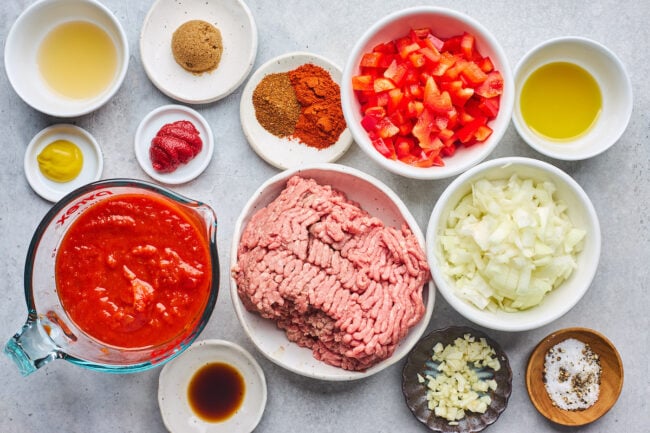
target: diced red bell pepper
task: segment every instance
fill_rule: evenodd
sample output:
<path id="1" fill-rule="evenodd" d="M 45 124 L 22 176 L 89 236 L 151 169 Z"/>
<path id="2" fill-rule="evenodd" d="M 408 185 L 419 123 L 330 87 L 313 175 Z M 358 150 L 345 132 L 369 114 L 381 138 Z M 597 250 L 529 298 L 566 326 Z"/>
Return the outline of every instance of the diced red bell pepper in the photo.
<path id="1" fill-rule="evenodd" d="M 460 42 L 460 49 L 462 53 L 466 60 L 473 60 L 475 54 L 474 47 L 475 43 L 475 39 L 473 35 L 466 32 L 462 36 Z"/>
<path id="2" fill-rule="evenodd" d="M 395 136 L 399 133 L 399 128 L 393 124 L 391 120 L 387 116 L 378 121 L 376 126 L 376 130 L 380 138 L 387 138 Z"/>
<path id="3" fill-rule="evenodd" d="M 447 91 L 442 91 L 444 92 L 431 93 L 427 96 L 425 91 L 425 99 L 424 101 L 425 107 L 428 107 L 436 113 L 446 113 L 450 111 L 453 107 L 450 95 Z"/>
<path id="4" fill-rule="evenodd" d="M 486 125 L 480 125 L 477 129 L 474 135 L 475 139 L 480 142 L 486 141 L 488 137 L 492 134 L 493 130 L 489 127 Z"/>
<path id="5" fill-rule="evenodd" d="M 448 38 L 445 42 L 441 51 L 447 51 L 453 54 L 457 54 L 461 53 L 461 45 L 462 35 L 459 35 Z"/>
<path id="6" fill-rule="evenodd" d="M 379 67 L 385 54 L 380 52 L 371 52 L 369 53 L 365 53 L 362 57 L 360 64 L 361 67 L 375 68 Z"/>
<path id="7" fill-rule="evenodd" d="M 461 72 L 462 77 L 466 79 L 470 87 L 475 87 L 484 82 L 489 76 L 484 72 L 481 69 L 476 63 L 472 62 L 465 62 L 465 66 Z"/>
<path id="8" fill-rule="evenodd" d="M 392 140 L 388 139 L 383 139 L 379 137 L 374 137 L 371 141 L 376 150 L 380 152 L 383 156 L 389 159 L 395 160 L 397 157 L 394 146 Z"/>
<path id="9" fill-rule="evenodd" d="M 386 78 L 391 80 L 397 87 L 402 87 L 404 79 L 409 68 L 405 63 L 398 63 L 394 58 L 390 64 L 384 72 L 383 76 Z"/>
<path id="10" fill-rule="evenodd" d="M 440 54 L 438 50 L 433 47 L 430 47 L 426 46 L 424 47 L 419 49 L 418 52 L 422 54 L 428 61 L 433 63 L 433 64 L 437 63 L 440 59 Z"/>
<path id="11" fill-rule="evenodd" d="M 436 37 L 432 34 L 430 33 L 426 38 L 424 42 L 428 46 L 434 48 L 439 52 L 443 49 L 444 45 L 444 41 Z"/>
<path id="12" fill-rule="evenodd" d="M 373 85 L 373 90 L 377 93 L 383 92 L 386 91 L 393 89 L 396 87 L 394 83 L 389 79 L 385 78 L 378 78 L 374 80 Z"/>
<path id="13" fill-rule="evenodd" d="M 488 119 L 493 119 L 497 116 L 500 106 L 500 96 L 494 96 L 496 97 L 482 99 L 478 104 L 478 107 L 484 115 L 488 117 Z"/>
<path id="14" fill-rule="evenodd" d="M 406 36 L 376 46 L 371 53 L 366 53 L 360 61 L 360 73 L 353 78 L 353 86 L 363 114 L 361 122 L 376 149 L 387 158 L 394 159 L 419 167 L 429 167 L 443 164 L 443 158 L 454 154 L 459 145 L 470 146 L 488 139 L 493 132 L 487 123 L 498 115 L 500 107 L 500 95 L 503 91 L 503 78 L 495 69 L 490 57 L 482 57 L 477 48 L 474 36 L 466 33 L 442 40 L 433 35 L 429 28 L 417 28 L 410 31 Z"/>
<path id="15" fill-rule="evenodd" d="M 352 77 L 352 86 L 353 90 L 364 91 L 374 91 L 373 80 L 372 76 L 368 75 L 358 75 Z"/>
<path id="16" fill-rule="evenodd" d="M 485 125 L 487 119 L 483 117 L 481 118 L 479 117 L 461 127 L 456 133 L 457 136 L 461 143 L 467 143 L 471 140 L 475 138 L 475 134 L 476 134 L 479 127 Z"/>
<path id="17" fill-rule="evenodd" d="M 499 95 L 503 93 L 503 78 L 500 72 L 496 71 L 491 71 L 488 75 L 486 79 L 480 86 L 475 89 L 475 92 L 479 95 L 485 98 L 492 98 Z"/>

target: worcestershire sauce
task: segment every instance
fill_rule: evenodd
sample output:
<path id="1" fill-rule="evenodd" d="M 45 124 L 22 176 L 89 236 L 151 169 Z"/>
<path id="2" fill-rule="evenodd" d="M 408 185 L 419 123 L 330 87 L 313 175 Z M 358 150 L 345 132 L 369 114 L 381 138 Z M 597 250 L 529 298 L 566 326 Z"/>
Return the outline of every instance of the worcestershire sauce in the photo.
<path id="1" fill-rule="evenodd" d="M 188 398 L 190 406 L 196 415 L 207 422 L 221 422 L 231 417 L 240 407 L 243 401 L 245 393 L 245 382 L 240 372 L 231 365 L 224 363 L 208 363 L 201 368 L 193 375 L 188 387 Z"/>

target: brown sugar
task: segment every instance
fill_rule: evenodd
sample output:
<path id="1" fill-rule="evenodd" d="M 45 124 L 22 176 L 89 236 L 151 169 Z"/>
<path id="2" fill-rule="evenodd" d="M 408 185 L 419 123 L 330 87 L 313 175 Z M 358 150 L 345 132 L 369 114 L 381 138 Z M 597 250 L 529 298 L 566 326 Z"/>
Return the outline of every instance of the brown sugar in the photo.
<path id="1" fill-rule="evenodd" d="M 220 61 L 223 50 L 222 38 L 219 29 L 207 22 L 202 20 L 192 20 L 184 23 L 174 32 L 172 39 L 172 53 L 177 63 L 186 70 L 193 73 L 198 74 L 216 69 Z"/>

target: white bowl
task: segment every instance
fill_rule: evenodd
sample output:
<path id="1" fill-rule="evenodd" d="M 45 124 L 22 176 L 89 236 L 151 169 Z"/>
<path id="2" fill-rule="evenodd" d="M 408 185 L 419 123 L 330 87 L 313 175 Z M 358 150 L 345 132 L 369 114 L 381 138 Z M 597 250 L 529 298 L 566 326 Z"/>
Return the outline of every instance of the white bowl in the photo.
<path id="1" fill-rule="evenodd" d="M 287 72 L 309 63 L 321 67 L 329 73 L 333 81 L 340 85 L 341 77 L 341 70 L 329 60 L 321 56 L 302 52 L 293 52 L 279 56 L 268 61 L 258 68 L 248 81 L 242 94 L 240 105 L 240 119 L 244 133 L 250 145 L 257 154 L 268 163 L 280 169 L 292 168 L 307 164 L 333 162 L 340 158 L 348 149 L 352 143 L 352 138 L 348 128 L 344 130 L 335 144 L 323 149 L 317 149 L 299 142 L 295 139 L 277 137 L 266 130 L 257 120 L 252 100 L 253 93 L 263 78 L 269 74 Z"/>
<path id="2" fill-rule="evenodd" d="M 513 122 L 520 136 L 535 150 L 545 155 L 562 160 L 581 160 L 595 156 L 607 150 L 620 138 L 627 126 L 631 116 L 633 104 L 632 86 L 624 65 L 616 55 L 600 43 L 581 37 L 560 37 L 542 43 L 530 50 L 518 63 L 515 70 L 515 79 L 516 95 Z M 600 87 L 602 98 L 602 110 L 594 125 L 584 134 L 568 141 L 555 141 L 537 134 L 526 124 L 521 113 L 520 98 L 522 87 L 530 75 L 542 66 L 554 62 L 569 62 L 581 67 L 591 74 Z"/>
<path id="3" fill-rule="evenodd" d="M 462 174 L 450 184 L 439 198 L 432 212 L 426 233 L 427 255 L 433 278 L 439 291 L 451 306 L 464 317 L 481 326 L 502 331 L 524 331 L 540 327 L 557 319 L 566 313 L 579 301 L 589 288 L 597 269 L 600 254 L 601 238 L 598 217 L 590 200 L 578 183 L 566 173 L 550 164 L 534 159 L 518 157 L 505 157 L 484 162 Z M 521 179 L 550 180 L 557 186 L 556 197 L 567 204 L 567 215 L 574 225 L 587 231 L 582 251 L 577 255 L 577 268 L 568 279 L 555 289 L 547 293 L 540 304 L 527 310 L 513 312 L 481 310 L 457 296 L 453 282 L 441 270 L 442 251 L 437 236 L 445 229 L 448 214 L 471 189 L 472 184 L 480 179 L 507 179 L 516 172 Z"/>
<path id="4" fill-rule="evenodd" d="M 398 196 L 380 181 L 356 169 L 336 164 L 315 164 L 299 168 L 286 170 L 272 177 L 261 185 L 244 207 L 236 222 L 231 249 L 230 269 L 236 265 L 240 238 L 244 229 L 253 215 L 274 200 L 285 187 L 288 179 L 295 175 L 312 178 L 321 184 L 326 184 L 346 194 L 347 198 L 358 203 L 360 207 L 372 215 L 382 220 L 385 225 L 397 227 L 407 224 L 424 250 L 424 236 L 413 216 Z M 246 310 L 239 297 L 236 283 L 231 275 L 230 282 L 231 298 L 238 318 L 246 333 L 264 356 L 278 365 L 292 372 L 308 377 L 331 381 L 346 381 L 364 378 L 379 372 L 403 358 L 417 342 L 427 327 L 433 311 L 435 296 L 435 289 L 431 281 L 425 284 L 423 296 L 426 311 L 419 323 L 412 327 L 405 338 L 400 342 L 391 356 L 363 372 L 344 370 L 317 360 L 313 357 L 311 349 L 300 347 L 288 340 L 283 330 L 278 329 L 275 323 Z"/>
<path id="5" fill-rule="evenodd" d="M 250 10 L 242 0 L 156 0 L 149 10 L 143 24 L 140 37 L 140 55 L 146 74 L 155 86 L 164 94 L 178 101 L 190 104 L 201 104 L 213 102 L 225 97 L 237 89 L 246 78 L 253 66 L 257 52 L 258 40 L 257 28 Z M 215 70 L 200 74 L 194 74 L 183 69 L 175 60 L 172 53 L 171 42 L 174 31 L 181 25 L 189 20 L 201 20 L 209 22 L 218 28 L 222 36 L 223 50 L 219 64 Z"/>
<path id="6" fill-rule="evenodd" d="M 110 10 L 97 1 L 87 0 L 40 0 L 29 6 L 17 19 L 12 26 L 7 37 L 5 48 L 5 67 L 10 83 L 18 95 L 29 105 L 35 109 L 51 116 L 67 118 L 80 116 L 92 112 L 106 103 L 119 89 L 125 77 L 129 60 L 129 48 L 125 32 L 117 19 Z M 40 44 L 48 33 L 60 25 L 70 21 L 85 21 L 93 23 L 103 29 L 111 38 L 117 53 L 117 63 L 116 72 L 111 84 L 102 92 L 95 97 L 84 99 L 74 99 L 65 97 L 57 93 L 50 88 L 40 74 L 37 56 Z"/>
<path id="7" fill-rule="evenodd" d="M 165 105 L 155 109 L 145 116 L 137 128 L 134 141 L 134 148 L 137 161 L 147 175 L 159 182 L 167 184 L 180 184 L 188 182 L 199 176 L 207 167 L 211 161 L 214 149 L 213 133 L 206 119 L 198 112 L 188 107 L 180 105 Z M 149 153 L 152 140 L 164 125 L 181 120 L 190 121 L 198 130 L 203 143 L 202 150 L 191 160 L 185 164 L 181 164 L 175 171 L 167 173 L 157 172 L 153 167 Z"/>
<path id="8" fill-rule="evenodd" d="M 34 191 L 47 201 L 56 202 L 70 192 L 86 184 L 100 179 L 103 169 L 103 154 L 97 141 L 89 132 L 77 126 L 69 124 L 56 124 L 41 130 L 29 143 L 26 150 L 24 160 L 24 169 L 27 180 Z M 82 153 L 83 159 L 82 169 L 78 176 L 67 182 L 55 182 L 44 176 L 39 167 L 37 157 L 46 146 L 57 140 L 66 140 L 76 144 Z"/>
<path id="9" fill-rule="evenodd" d="M 420 179 L 441 179 L 457 175 L 485 159 L 496 147 L 509 125 L 513 107 L 515 90 L 513 75 L 504 50 L 494 36 L 482 25 L 471 17 L 449 9 L 429 6 L 420 6 L 399 11 L 383 18 L 368 29 L 352 49 L 344 68 L 341 88 L 342 94 L 342 108 L 349 128 L 354 139 L 368 156 L 387 170 L 406 177 Z M 503 76 L 504 86 L 500 101 L 500 108 L 497 117 L 488 124 L 493 130 L 492 135 L 484 142 L 467 148 L 459 147 L 453 156 L 443 158 L 445 166 L 441 167 L 420 168 L 385 158 L 375 149 L 360 122 L 362 118 L 359 104 L 351 84 L 352 77 L 358 74 L 360 61 L 364 53 L 371 51 L 377 44 L 390 41 L 408 34 L 410 28 L 430 27 L 437 37 L 446 38 L 468 32 L 474 35 L 478 51 L 484 56 L 489 56 L 495 67 Z"/>
<path id="10" fill-rule="evenodd" d="M 215 433 L 248 432 L 253 431 L 261 419 L 265 408 L 267 397 L 267 388 L 264 373 L 255 359 L 245 350 L 236 344 L 223 340 L 203 340 L 194 343 L 183 353 L 163 367 L 159 377 L 158 401 L 163 421 L 168 430 L 173 433 Z M 191 408 L 188 399 L 188 387 L 193 376 L 201 367 L 212 363 L 226 363 L 237 369 L 244 379 L 245 389 L 243 402 L 237 411 L 230 417 L 220 422 L 206 422 L 196 415 Z"/>

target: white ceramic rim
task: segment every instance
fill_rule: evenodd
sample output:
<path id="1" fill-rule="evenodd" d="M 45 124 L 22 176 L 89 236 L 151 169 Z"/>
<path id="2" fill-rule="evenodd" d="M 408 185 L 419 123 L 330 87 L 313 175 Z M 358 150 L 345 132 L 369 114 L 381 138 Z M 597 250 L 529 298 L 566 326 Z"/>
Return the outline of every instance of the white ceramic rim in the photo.
<path id="1" fill-rule="evenodd" d="M 119 36 L 118 42 L 121 46 L 123 54 L 120 60 L 121 66 L 111 86 L 97 97 L 89 99 L 87 104 L 84 104 L 84 108 L 62 112 L 57 112 L 41 105 L 40 101 L 31 100 L 21 91 L 19 76 L 21 71 L 15 71 L 11 64 L 10 48 L 14 43 L 14 39 L 18 37 L 17 33 L 21 28 L 28 16 L 39 11 L 44 6 L 52 2 L 45 0 L 38 0 L 26 8 L 13 23 L 6 38 L 4 54 L 5 68 L 9 82 L 14 90 L 23 101 L 36 110 L 51 116 L 63 118 L 78 117 L 92 112 L 98 109 L 114 96 L 120 88 L 125 78 L 128 68 L 130 55 L 129 46 L 126 34 L 121 24 L 117 18 L 108 8 L 98 1 L 94 0 L 81 1 L 79 2 L 91 4 L 102 12 L 114 24 Z"/>
<path id="2" fill-rule="evenodd" d="M 175 368 L 179 368 L 189 357 L 193 356 L 193 352 L 208 350 L 217 351 L 229 351 L 249 364 L 256 377 L 259 387 L 256 391 L 261 394 L 260 406 L 252 408 L 255 415 L 253 419 L 246 420 L 252 425 L 251 430 L 253 430 L 261 420 L 266 406 L 268 391 L 264 371 L 252 355 L 242 347 L 233 342 L 219 339 L 207 339 L 194 342 L 189 348 L 176 358 L 165 364 L 159 376 L 158 385 L 158 403 L 163 421 L 168 431 L 176 433 L 185 433 L 186 429 L 180 430 L 174 430 L 173 417 L 166 408 L 171 404 L 185 405 L 186 401 L 174 401 L 168 404 L 164 398 L 174 396 L 164 395 L 171 385 L 167 383 L 172 380 L 170 371 Z M 199 429 L 205 433 L 211 432 L 213 428 L 218 431 L 228 430 L 227 423 L 236 415 L 220 423 L 209 423 L 196 419 L 201 425 Z M 245 376 L 240 365 L 233 365 L 241 374 Z M 192 371 L 189 375 L 190 380 L 196 371 Z M 252 390 L 247 389 L 246 395 Z M 221 359 L 214 359 L 218 363 Z M 188 406 L 187 410 L 191 412 Z"/>
<path id="3" fill-rule="evenodd" d="M 167 96 L 180 102 L 190 104 L 206 104 L 217 101 L 229 95 L 233 92 L 245 81 L 253 67 L 257 55 L 258 43 L 258 32 L 255 20 L 250 9 L 243 0 L 229 0 L 240 7 L 246 16 L 250 27 L 252 44 L 248 53 L 247 60 L 247 65 L 240 77 L 227 88 L 222 91 L 211 94 L 206 90 L 206 96 L 198 98 L 190 98 L 182 95 L 183 92 L 167 87 L 158 79 L 154 70 L 154 66 L 149 64 L 144 53 L 146 49 L 146 32 L 149 21 L 161 3 L 169 0 L 156 0 L 150 7 L 144 20 L 141 29 L 139 42 L 141 61 L 144 69 L 147 76 L 157 89 Z M 215 0 L 206 0 L 204 5 L 209 6 L 209 2 Z M 209 89 L 209 83 L 205 86 Z"/>
<path id="4" fill-rule="evenodd" d="M 244 134 L 251 148 L 265 161 L 271 165 L 282 170 L 308 164 L 323 162 L 333 162 L 339 159 L 349 148 L 353 141 L 348 127 L 340 134 L 338 141 L 325 149 L 316 149 L 293 139 L 277 137 L 264 129 L 257 121 L 254 107 L 252 103 L 252 96 L 255 89 L 266 75 L 286 70 L 282 66 L 295 64 L 295 67 L 306 64 L 311 63 L 328 71 L 333 79 L 340 87 L 341 68 L 328 59 L 322 56 L 306 52 L 297 51 L 284 54 L 268 60 L 256 70 L 248 81 L 242 93 L 240 104 L 240 120 Z M 293 69 L 293 67 L 288 67 L 286 71 Z"/>
<path id="5" fill-rule="evenodd" d="M 146 115 L 140 123 L 136 131 L 134 138 L 134 149 L 137 161 L 145 173 L 152 178 L 162 183 L 173 185 L 186 183 L 198 177 L 207 167 L 211 161 L 214 150 L 214 142 L 212 130 L 204 117 L 194 109 L 181 105 L 170 104 L 156 108 Z M 162 126 L 161 124 L 151 137 L 143 137 L 144 131 L 155 117 L 165 113 L 165 112 L 177 111 L 185 114 L 185 117 L 180 117 L 176 120 L 194 120 L 198 121 L 199 125 L 195 125 L 199 130 L 203 129 L 207 136 L 200 135 L 203 141 L 203 147 L 200 153 L 187 163 L 180 166 L 173 172 L 169 173 L 162 173 L 156 172 L 151 163 L 148 152 L 151 142 L 158 130 Z"/>
<path id="6" fill-rule="evenodd" d="M 515 102 L 512 120 L 519 135 L 531 148 L 544 155 L 561 160 L 573 161 L 587 159 L 598 155 L 606 151 L 618 141 L 625 131 L 630 120 L 633 109 L 633 94 L 631 81 L 624 64 L 616 54 L 599 42 L 584 37 L 574 36 L 567 36 L 549 39 L 537 45 L 527 52 L 516 65 L 514 76 L 515 83 L 522 83 L 516 86 Z M 519 100 L 523 84 L 530 73 L 521 77 L 522 69 L 532 63 L 536 57 L 541 56 L 544 50 L 551 49 L 566 44 L 572 44 L 581 45 L 593 53 L 591 57 L 597 55 L 608 62 L 611 69 L 616 71 L 618 80 L 616 84 L 616 91 L 626 102 L 624 111 L 616 110 L 621 119 L 620 123 L 613 125 L 601 115 L 595 126 L 601 123 L 607 123 L 607 130 L 616 129 L 615 133 L 611 135 L 609 142 L 604 142 L 595 127 L 590 128 L 586 133 L 569 142 L 558 142 L 546 139 L 532 131 L 526 124 L 521 114 Z M 598 81 L 597 77 L 588 65 L 582 64 L 567 56 L 552 60 L 540 61 L 538 66 L 534 70 L 546 64 L 558 61 L 564 61 L 576 64 L 586 69 Z M 603 84 L 599 82 L 602 92 Z M 589 143 L 605 143 L 594 145 Z M 574 150 L 577 146 L 581 149 Z"/>
<path id="7" fill-rule="evenodd" d="M 364 152 L 375 162 L 390 172 L 410 178 L 425 180 L 443 179 L 454 176 L 483 161 L 497 146 L 508 128 L 514 105 L 514 75 L 510 67 L 507 55 L 502 47 L 491 32 L 476 20 L 462 13 L 448 8 L 431 6 L 417 6 L 395 12 L 381 19 L 371 26 L 355 44 L 352 49 L 344 68 L 341 86 L 342 98 L 342 109 L 349 128 L 355 141 Z M 369 140 L 366 132 L 355 118 L 358 114 L 353 110 L 356 100 L 351 84 L 351 79 L 358 68 L 357 62 L 354 57 L 360 56 L 362 48 L 377 34 L 380 29 L 390 22 L 406 17 L 415 16 L 421 14 L 436 14 L 450 17 L 456 20 L 462 21 L 480 32 L 480 37 L 486 39 L 497 56 L 491 60 L 496 64 L 501 64 L 500 71 L 504 79 L 504 90 L 501 96 L 499 113 L 496 119 L 492 120 L 491 126 L 495 126 L 494 122 L 500 121 L 501 128 L 493 128 L 493 132 L 486 142 L 470 148 L 476 154 L 463 165 L 425 168 L 420 168 L 386 158 L 374 149 Z M 450 162 L 452 158 L 446 157 L 446 163 Z M 354 102 L 348 103 L 348 98 Z"/>
<path id="8" fill-rule="evenodd" d="M 89 132 L 82 128 L 71 124 L 56 124 L 45 128 L 35 135 L 26 148 L 23 165 L 26 178 L 34 191 L 43 198 L 51 202 L 56 202 L 73 190 L 86 184 L 100 179 L 103 171 L 103 154 L 98 142 Z M 59 130 L 61 135 L 75 135 L 82 138 L 83 143 L 74 140 L 70 140 L 82 150 L 84 161 L 80 174 L 74 179 L 68 182 L 61 183 L 50 181 L 41 174 L 34 153 L 37 147 L 41 146 L 43 138 L 51 134 L 56 135 Z M 96 168 L 95 172 L 89 172 L 83 169 L 89 165 L 88 160 L 90 156 L 95 160 Z M 92 151 L 92 155 L 87 154 L 84 150 Z"/>
<path id="9" fill-rule="evenodd" d="M 436 292 L 434 285 L 431 279 L 424 285 L 423 289 L 428 297 L 425 306 L 425 313 L 418 324 L 412 327 L 407 335 L 399 344 L 392 356 L 382 361 L 364 372 L 348 371 L 322 363 L 323 366 L 336 369 L 337 374 L 328 375 L 308 370 L 301 370 L 274 356 L 261 348 L 244 315 L 249 313 L 240 301 L 235 282 L 231 272 L 230 277 L 230 289 L 231 301 L 239 321 L 250 340 L 265 357 L 280 367 L 302 376 L 329 381 L 348 381 L 362 379 L 373 375 L 396 363 L 405 357 L 417 343 L 427 328 L 433 313 Z M 266 181 L 255 191 L 242 210 L 236 221 L 230 253 L 230 270 L 236 265 L 238 245 L 243 229 L 244 220 L 250 213 L 260 195 L 271 185 L 282 180 L 286 181 L 291 177 L 302 172 L 312 170 L 323 170 L 347 174 L 358 178 L 373 185 L 385 194 L 399 210 L 403 218 L 419 242 L 424 251 L 426 251 L 425 238 L 417 222 L 401 199 L 389 188 L 379 180 L 359 170 L 343 165 L 331 163 L 322 163 L 309 165 L 284 171 L 273 176 Z M 287 344 L 296 345 L 287 339 L 282 330 L 277 329 L 278 334 L 282 334 Z M 311 350 L 302 347 L 311 355 Z M 408 344 L 404 344 L 408 338 Z"/>
<path id="10" fill-rule="evenodd" d="M 439 291 L 450 305 L 465 318 L 479 325 L 493 330 L 514 332 L 531 330 L 548 324 L 564 315 L 576 305 L 588 290 L 596 274 L 601 247 L 601 235 L 598 217 L 591 201 L 580 185 L 569 175 L 551 164 L 535 159 L 523 157 L 503 157 L 484 162 L 466 171 L 451 182 L 438 199 L 433 209 L 426 231 L 427 256 L 433 279 Z M 587 272 L 583 286 L 580 291 L 574 292 L 572 298 L 551 314 L 538 320 L 522 324 L 510 324 L 498 321 L 498 317 L 487 310 L 481 310 L 465 301 L 456 295 L 437 266 L 438 260 L 436 253 L 436 230 L 440 222 L 444 210 L 452 195 L 470 179 L 480 174 L 496 168 L 509 166 L 516 165 L 528 166 L 548 172 L 562 180 L 575 194 L 584 206 L 588 218 L 594 227 L 594 232 L 590 233 L 594 239 L 592 253 L 596 258 L 595 262 Z"/>

